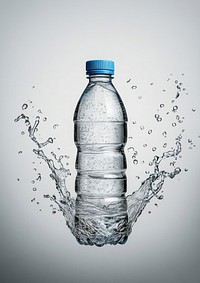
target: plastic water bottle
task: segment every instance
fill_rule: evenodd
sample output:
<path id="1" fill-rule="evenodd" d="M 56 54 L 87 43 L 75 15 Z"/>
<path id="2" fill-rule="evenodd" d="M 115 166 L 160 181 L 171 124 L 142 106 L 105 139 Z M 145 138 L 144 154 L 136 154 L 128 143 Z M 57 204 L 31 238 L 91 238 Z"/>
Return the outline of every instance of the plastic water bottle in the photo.
<path id="1" fill-rule="evenodd" d="M 127 204 L 125 196 L 127 188 L 127 180 L 125 172 L 126 168 L 126 159 L 124 149 L 127 139 L 127 114 L 123 103 L 117 91 L 113 85 L 112 80 L 114 72 L 114 62 L 106 60 L 92 60 L 86 62 L 86 73 L 89 79 L 89 83 L 80 98 L 74 113 L 74 138 L 77 149 L 77 156 L 75 165 L 77 172 L 75 183 L 75 189 L 77 194 L 76 203 L 75 225 L 78 232 L 77 240 L 82 244 L 101 246 L 105 244 L 110 244 L 125 243 L 127 239 Z"/>

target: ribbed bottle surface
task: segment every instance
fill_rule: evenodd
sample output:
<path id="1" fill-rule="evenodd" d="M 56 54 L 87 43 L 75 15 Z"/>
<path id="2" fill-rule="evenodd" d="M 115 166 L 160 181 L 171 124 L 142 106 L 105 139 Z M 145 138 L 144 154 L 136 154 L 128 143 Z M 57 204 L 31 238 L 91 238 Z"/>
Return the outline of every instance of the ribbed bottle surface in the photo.
<path id="1" fill-rule="evenodd" d="M 82 232 L 83 226 L 79 227 L 85 221 L 100 221 L 113 226 L 116 221 L 127 222 L 127 207 L 125 195 L 127 188 L 127 181 L 125 172 L 126 168 L 126 158 L 124 152 L 124 147 L 127 140 L 127 114 L 121 98 L 112 84 L 110 75 L 102 75 L 98 76 L 92 76 L 77 105 L 74 116 L 74 140 L 77 147 L 76 167 L 77 173 L 75 184 L 75 189 L 77 194 L 76 203 L 76 225 Z M 95 235 L 99 239 L 100 235 Z M 96 240 L 93 239 L 95 245 Z"/>

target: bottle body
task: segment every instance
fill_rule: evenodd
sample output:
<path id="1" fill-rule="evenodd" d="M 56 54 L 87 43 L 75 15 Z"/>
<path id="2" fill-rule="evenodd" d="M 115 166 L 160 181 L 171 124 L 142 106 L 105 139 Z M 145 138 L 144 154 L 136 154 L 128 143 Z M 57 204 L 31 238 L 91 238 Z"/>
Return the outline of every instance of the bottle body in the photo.
<path id="1" fill-rule="evenodd" d="M 90 75 L 89 82 L 79 101 L 74 114 L 74 140 L 77 147 L 76 167 L 77 173 L 75 184 L 75 189 L 77 194 L 76 203 L 75 225 L 79 235 L 77 239 L 81 244 L 95 244 L 100 246 L 107 243 L 113 244 L 126 242 L 127 237 L 126 232 L 127 220 L 127 205 L 125 195 L 127 188 L 127 181 L 125 172 L 126 168 L 126 159 L 124 149 L 127 139 L 127 116 L 125 108 L 121 99 L 111 81 L 111 75 Z"/>

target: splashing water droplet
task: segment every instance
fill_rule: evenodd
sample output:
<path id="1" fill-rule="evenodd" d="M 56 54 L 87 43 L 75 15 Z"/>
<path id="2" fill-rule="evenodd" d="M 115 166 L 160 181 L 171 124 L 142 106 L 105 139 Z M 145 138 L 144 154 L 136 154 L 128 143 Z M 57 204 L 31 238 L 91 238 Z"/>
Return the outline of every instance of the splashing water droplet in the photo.
<path id="1" fill-rule="evenodd" d="M 134 159 L 133 162 L 134 165 L 137 165 L 138 164 L 138 160 L 136 159 Z"/>
<path id="2" fill-rule="evenodd" d="M 137 90 L 137 86 L 133 85 L 135 86 L 130 87 L 135 90 L 136 88 Z"/>
<path id="3" fill-rule="evenodd" d="M 178 110 L 178 106 L 176 104 L 172 109 L 173 112 L 176 112 Z"/>
<path id="4" fill-rule="evenodd" d="M 53 127 L 53 129 L 56 129 L 58 126 L 58 124 L 54 124 Z"/>
<path id="5" fill-rule="evenodd" d="M 22 110 L 24 110 L 28 108 L 28 106 L 25 102 L 22 106 Z"/>

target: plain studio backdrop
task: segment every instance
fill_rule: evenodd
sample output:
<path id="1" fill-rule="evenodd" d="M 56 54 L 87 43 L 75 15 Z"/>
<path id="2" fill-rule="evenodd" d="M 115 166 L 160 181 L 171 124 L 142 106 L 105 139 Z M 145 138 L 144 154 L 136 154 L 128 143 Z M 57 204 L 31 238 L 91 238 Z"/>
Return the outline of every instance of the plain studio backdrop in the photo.
<path id="1" fill-rule="evenodd" d="M 199 179 L 200 143 L 198 137 L 200 130 L 199 124 L 200 118 L 199 80 L 200 70 L 200 36 L 199 32 L 200 18 L 200 2 L 193 0 L 173 0 L 166 1 L 146 0 L 102 1 L 32 0 L 1 0 L 0 5 L 0 34 L 1 136 L 1 193 L 0 216 L 1 220 L 0 239 L 1 248 L 0 281 L 4 283 L 11 282 L 47 283 L 111 282 L 158 283 L 185 282 L 196 283 L 200 282 L 199 217 Z M 38 132 L 43 141 L 50 136 L 55 137 L 54 144 L 48 146 L 48 157 L 53 149 L 57 155 L 60 146 L 60 154 L 68 154 L 72 175 L 67 186 L 74 196 L 74 163 L 76 151 L 73 141 L 73 113 L 77 102 L 87 83 L 85 76 L 85 61 L 91 59 L 108 59 L 116 61 L 116 69 L 114 83 L 124 102 L 129 116 L 129 134 L 134 138 L 128 144 L 134 146 L 139 136 L 142 140 L 140 125 L 149 128 L 159 124 L 155 121 L 151 123 L 150 116 L 162 101 L 160 92 L 166 87 L 166 82 L 171 73 L 171 81 L 177 79 L 183 82 L 189 94 L 180 98 L 179 107 L 185 117 L 185 125 L 186 137 L 191 138 L 197 148 L 183 151 L 180 166 L 183 169 L 181 175 L 172 180 L 166 180 L 164 187 L 164 198 L 156 208 L 154 199 L 144 211 L 135 225 L 126 245 L 106 246 L 101 248 L 82 246 L 78 244 L 67 227 L 61 213 L 52 214 L 49 200 L 43 198 L 44 193 L 55 193 L 55 186 L 49 175 L 49 169 L 43 161 L 41 165 L 32 151 L 35 146 L 28 137 L 25 122 L 14 123 L 14 119 L 23 112 L 21 108 L 24 102 L 30 105 L 24 113 L 30 116 L 31 122 L 39 114 L 43 118 L 47 118 L 46 122 L 42 121 Z M 145 177 L 143 170 L 129 162 L 128 174 L 129 190 L 134 192 Z M 176 127 L 172 129 L 171 125 L 160 124 L 168 133 L 169 148 L 174 145 L 174 136 L 179 133 Z M 164 141 L 158 131 L 153 141 L 149 139 L 147 134 L 141 142 L 158 146 Z M 39 171 L 42 176 L 41 182 L 31 183 L 37 176 Z M 145 149 L 140 148 L 140 153 L 148 160 Z M 137 120 L 138 129 L 133 126 L 133 120 Z M 138 85 L 137 89 L 131 89 L 131 85 Z M 135 180 L 138 174 L 142 176 L 140 180 Z M 33 186 L 37 186 L 37 192 L 33 191 Z M 185 139 L 182 146 L 187 145 Z M 54 128 L 55 123 L 60 126 Z"/>

